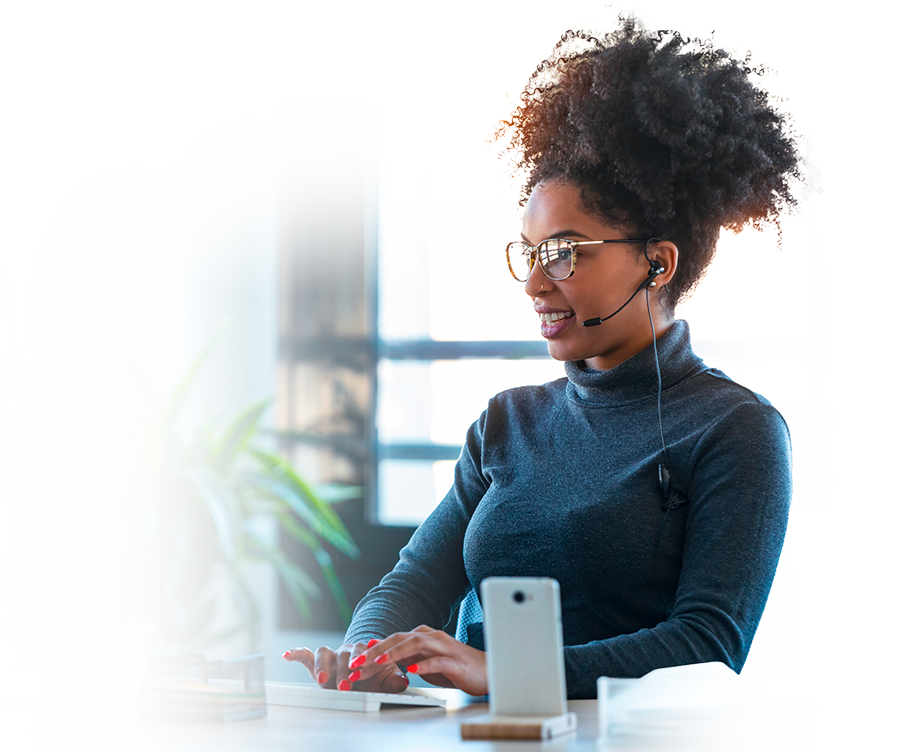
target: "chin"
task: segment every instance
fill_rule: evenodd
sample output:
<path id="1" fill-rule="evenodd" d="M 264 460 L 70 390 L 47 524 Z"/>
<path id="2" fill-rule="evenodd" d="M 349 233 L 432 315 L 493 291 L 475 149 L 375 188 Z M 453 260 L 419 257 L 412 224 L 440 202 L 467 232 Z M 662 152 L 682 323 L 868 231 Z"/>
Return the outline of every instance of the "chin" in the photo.
<path id="1" fill-rule="evenodd" d="M 548 342 L 548 354 L 555 360 L 562 362 L 573 362 L 582 361 L 592 356 L 574 351 L 570 348 L 558 347 L 554 347 L 552 343 Z"/>

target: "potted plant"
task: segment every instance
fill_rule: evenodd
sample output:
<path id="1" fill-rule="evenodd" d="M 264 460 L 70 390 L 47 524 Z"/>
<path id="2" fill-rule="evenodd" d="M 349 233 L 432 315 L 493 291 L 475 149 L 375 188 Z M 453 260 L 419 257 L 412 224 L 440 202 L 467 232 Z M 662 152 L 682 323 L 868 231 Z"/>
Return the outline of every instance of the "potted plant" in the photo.
<path id="1" fill-rule="evenodd" d="M 124 398 L 96 385 L 81 390 L 93 430 L 93 458 L 101 469 L 95 497 L 100 501 L 94 515 L 98 525 L 116 515 L 128 519 L 135 541 L 142 574 L 139 600 L 142 615 L 159 625 L 157 649 L 198 651 L 243 632 L 251 653 L 258 649 L 260 616 L 258 599 L 247 579 L 248 564 L 263 563 L 274 567 L 301 615 L 309 614 L 310 600 L 324 595 L 307 574 L 286 556 L 271 531 L 273 523 L 310 550 L 341 613 L 348 622 L 351 610 L 334 570 L 330 550 L 355 558 L 359 552 L 332 504 L 355 491 L 343 494 L 340 489 L 316 489 L 304 480 L 286 458 L 260 445 L 260 420 L 272 399 L 263 399 L 244 408 L 221 428 L 210 418 L 205 419 L 190 439 L 183 439 L 174 425 L 199 371 L 225 331 L 221 324 L 166 402 L 158 400 L 128 353 L 113 343 L 117 359 L 130 379 L 131 392 Z M 233 611 L 232 623 L 222 625 L 216 614 L 219 609 Z"/>
<path id="2" fill-rule="evenodd" d="M 145 674 L 156 624 L 134 621 L 137 597 L 134 547 L 128 527 L 120 517 L 108 523 L 91 557 L 83 590 L 82 619 L 75 623 L 50 625 L 48 629 L 55 653 L 63 659 L 55 661 L 55 667 L 59 709 L 64 719 L 90 725 L 132 725 L 138 720 Z"/>

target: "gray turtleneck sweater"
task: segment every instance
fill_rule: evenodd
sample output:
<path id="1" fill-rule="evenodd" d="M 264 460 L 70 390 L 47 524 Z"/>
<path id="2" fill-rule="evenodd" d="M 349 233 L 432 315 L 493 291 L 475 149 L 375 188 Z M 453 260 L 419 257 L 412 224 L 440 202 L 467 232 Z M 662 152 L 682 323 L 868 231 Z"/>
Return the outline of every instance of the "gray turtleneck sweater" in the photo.
<path id="1" fill-rule="evenodd" d="M 687 498 L 687 503 L 666 513 L 657 476 L 662 453 L 657 410 L 657 375 L 652 346 L 604 373 L 584 370 L 584 363 L 566 363 L 567 377 L 544 385 L 513 389 L 498 394 L 470 430 L 456 468 L 454 486 L 401 552 L 398 564 L 358 605 L 346 640 L 357 642 L 426 624 L 439 629 L 447 624 L 458 602 L 487 576 L 553 576 L 560 585 L 569 698 L 595 697 L 597 676 L 639 677 L 656 668 L 719 660 L 740 672 L 769 593 L 784 538 L 791 492 L 790 438 L 783 418 L 767 401 L 708 366 L 693 354 L 687 323 L 679 320 L 657 341 L 662 378 L 662 418 L 673 485 Z M 471 644 L 483 645 L 477 626 L 469 631 Z"/>

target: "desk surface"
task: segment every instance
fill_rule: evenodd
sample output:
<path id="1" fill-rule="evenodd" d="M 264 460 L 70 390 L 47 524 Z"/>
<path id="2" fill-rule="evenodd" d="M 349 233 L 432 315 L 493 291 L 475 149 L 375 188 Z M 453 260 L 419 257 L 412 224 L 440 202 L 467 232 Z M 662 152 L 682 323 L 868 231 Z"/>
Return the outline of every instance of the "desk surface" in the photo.
<path id="1" fill-rule="evenodd" d="M 226 724 L 194 723 L 144 723 L 140 748 L 148 751 L 243 750 L 258 752 L 270 750 L 300 750 L 304 752 L 364 752 L 419 750 L 426 752 L 442 752 L 446 750 L 465 750 L 475 752 L 487 750 L 545 748 L 559 750 L 597 750 L 598 732 L 597 702 L 588 700 L 569 702 L 570 710 L 578 715 L 577 732 L 547 742 L 463 741 L 460 735 L 460 721 L 488 713 L 488 704 L 471 702 L 461 693 L 447 691 L 448 707 L 390 707 L 374 713 L 323 710 L 269 705 L 267 717 Z"/>
<path id="2" fill-rule="evenodd" d="M 441 689 L 449 695 L 448 708 L 392 706 L 373 713 L 322 710 L 270 705 L 266 717 L 230 723 L 151 721 L 95 709 L 95 713 L 48 713 L 38 705 L 6 719 L 0 732 L 0 748 L 46 752 L 246 752 L 411 752 L 519 750 L 559 750 L 616 752 L 642 750 L 678 750 L 728 752 L 793 752 L 798 749 L 887 749 L 879 732 L 854 725 L 853 734 L 841 733 L 839 703 L 818 704 L 818 713 L 799 718 L 792 707 L 784 708 L 782 713 L 746 713 L 717 716 L 682 709 L 674 717 L 670 711 L 655 711 L 645 716 L 640 709 L 629 719 L 614 725 L 608 738 L 601 741 L 597 700 L 569 701 L 569 707 L 579 721 L 575 733 L 544 741 L 500 741 L 462 740 L 460 722 L 487 713 L 487 704 L 475 702 L 460 693 Z M 876 747 L 840 744 L 839 739 L 880 739 Z"/>

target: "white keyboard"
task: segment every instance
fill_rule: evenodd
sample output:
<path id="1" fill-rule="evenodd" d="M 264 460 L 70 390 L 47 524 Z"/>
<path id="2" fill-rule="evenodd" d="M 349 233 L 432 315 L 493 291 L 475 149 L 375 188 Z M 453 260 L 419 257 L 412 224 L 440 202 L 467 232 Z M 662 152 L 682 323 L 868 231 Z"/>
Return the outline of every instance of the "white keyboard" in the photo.
<path id="1" fill-rule="evenodd" d="M 326 689 L 313 684 L 266 682 L 266 704 L 362 712 L 372 712 L 379 711 L 382 705 L 432 706 L 445 707 L 447 700 L 412 688 L 398 694 L 377 692 L 355 691 L 341 691 L 334 689 Z"/>

